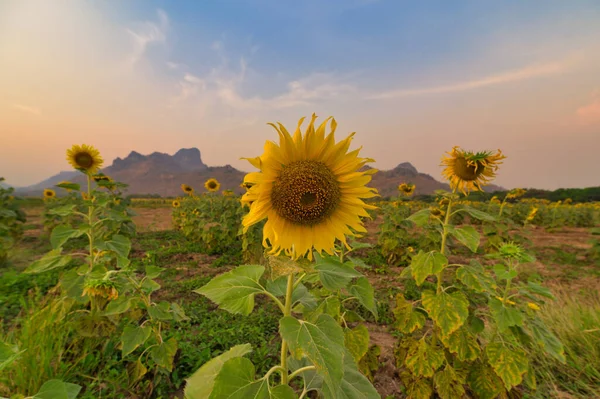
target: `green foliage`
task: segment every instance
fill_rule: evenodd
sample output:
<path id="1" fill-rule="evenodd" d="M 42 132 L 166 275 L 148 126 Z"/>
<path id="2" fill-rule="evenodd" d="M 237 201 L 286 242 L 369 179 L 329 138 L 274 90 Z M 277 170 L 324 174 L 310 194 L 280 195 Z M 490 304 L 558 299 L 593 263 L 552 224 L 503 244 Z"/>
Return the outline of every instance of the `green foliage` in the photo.
<path id="1" fill-rule="evenodd" d="M 24 224 L 26 220 L 25 214 L 21 209 L 18 202 L 13 195 L 14 189 L 4 187 L 1 183 L 5 179 L 0 177 L 0 268 L 4 267 L 7 261 L 9 255 L 9 251 L 17 244 L 23 234 L 24 228 Z"/>

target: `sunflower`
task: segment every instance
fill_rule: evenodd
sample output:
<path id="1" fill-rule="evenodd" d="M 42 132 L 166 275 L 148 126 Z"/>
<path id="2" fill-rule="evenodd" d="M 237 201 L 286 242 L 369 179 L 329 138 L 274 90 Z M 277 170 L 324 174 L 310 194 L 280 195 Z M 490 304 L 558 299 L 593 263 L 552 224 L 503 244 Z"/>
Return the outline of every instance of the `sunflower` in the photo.
<path id="1" fill-rule="evenodd" d="M 445 215 L 445 212 L 439 208 L 435 207 L 431 207 L 433 208 L 430 208 L 430 214 L 435 217 L 441 217 Z"/>
<path id="2" fill-rule="evenodd" d="M 507 199 L 515 199 L 523 196 L 526 192 L 526 190 L 521 188 L 516 188 L 518 189 L 511 190 L 506 196 Z"/>
<path id="3" fill-rule="evenodd" d="M 181 184 L 181 187 L 182 191 L 189 195 L 192 195 L 194 191 L 194 189 L 190 186 L 185 184 Z"/>
<path id="4" fill-rule="evenodd" d="M 240 185 L 240 187 L 245 189 L 246 191 L 250 189 L 253 185 L 252 183 L 248 182 L 242 182 Z"/>
<path id="5" fill-rule="evenodd" d="M 398 189 L 403 195 L 408 196 L 412 196 L 413 192 L 414 193 L 416 186 L 413 184 L 407 183 L 403 183 L 398 186 Z"/>
<path id="6" fill-rule="evenodd" d="M 54 190 L 50 189 L 44 189 L 43 193 L 43 197 L 46 199 L 48 199 L 56 197 L 56 193 Z"/>
<path id="7" fill-rule="evenodd" d="M 92 177 L 95 182 L 102 182 L 100 181 L 112 182 L 112 179 L 108 176 L 101 173 L 99 174 L 97 174 Z"/>
<path id="8" fill-rule="evenodd" d="M 67 160 L 74 168 L 90 175 L 96 173 L 103 164 L 103 160 L 98 150 L 92 146 L 84 144 L 82 145 L 73 145 L 67 152 Z"/>
<path id="9" fill-rule="evenodd" d="M 179 208 L 181 204 L 180 205 L 180 201 L 176 200 L 175 199 L 172 203 L 172 206 L 175 208 Z"/>
<path id="10" fill-rule="evenodd" d="M 114 300 L 118 298 L 119 294 L 117 290 L 116 285 L 114 282 L 106 280 L 90 280 L 85 283 L 83 291 L 81 296 L 98 297 L 106 298 L 109 300 Z"/>
<path id="11" fill-rule="evenodd" d="M 527 223 L 528 222 L 532 222 L 534 219 L 538 211 L 538 208 L 534 207 L 534 209 L 533 207 L 526 218 Z"/>
<path id="12" fill-rule="evenodd" d="M 458 190 L 462 191 L 465 195 L 470 191 L 475 190 L 482 191 L 481 187 L 488 184 L 495 176 L 498 166 L 505 157 L 499 149 L 495 154 L 491 151 L 485 151 L 474 153 L 470 151 L 465 151 L 456 146 L 447 154 L 450 156 L 442 158 L 442 166 L 446 166 L 443 172 L 443 176 L 448 180 L 453 191 Z"/>
<path id="13" fill-rule="evenodd" d="M 336 238 L 348 247 L 346 236 L 354 236 L 358 232 L 367 233 L 360 218 L 369 216 L 366 209 L 377 209 L 362 200 L 377 196 L 377 190 L 366 186 L 376 169 L 360 170 L 365 164 L 375 160 L 357 157 L 361 148 L 348 152 L 354 133 L 336 144 L 334 135 L 338 123 L 332 117 L 328 118 L 316 130 L 314 124 L 317 117 L 314 113 L 304 136 L 300 129 L 305 118 L 300 119 L 293 138 L 282 124 L 272 124 L 279 136 L 279 146 L 270 140 L 266 142 L 262 156 L 247 160 L 261 171 L 246 174 L 244 183 L 253 184 L 243 197 L 242 202 L 250 205 L 250 212 L 243 218 L 244 233 L 251 226 L 266 218 L 263 230 L 263 245 L 271 244 L 271 254 L 278 254 L 283 251 L 294 259 L 307 255 L 312 259 L 312 250 L 333 254 Z M 331 132 L 326 136 L 326 127 L 331 120 Z"/>
<path id="14" fill-rule="evenodd" d="M 231 189 L 227 190 L 224 190 L 222 193 L 223 196 L 229 197 L 234 195 L 234 194 L 233 190 L 229 190 Z"/>
<path id="15" fill-rule="evenodd" d="M 210 192 L 215 192 L 219 190 L 220 186 L 220 184 L 216 179 L 212 178 L 210 179 L 209 179 L 205 182 L 204 187 Z"/>

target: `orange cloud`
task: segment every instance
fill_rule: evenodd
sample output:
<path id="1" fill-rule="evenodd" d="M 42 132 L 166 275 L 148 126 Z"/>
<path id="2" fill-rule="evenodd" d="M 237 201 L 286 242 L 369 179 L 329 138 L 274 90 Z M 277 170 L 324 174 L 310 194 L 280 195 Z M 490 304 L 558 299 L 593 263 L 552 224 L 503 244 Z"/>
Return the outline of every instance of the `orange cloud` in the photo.
<path id="1" fill-rule="evenodd" d="M 585 125 L 600 124 L 600 90 L 597 90 L 592 96 L 592 101 L 588 104 L 581 107 L 576 110 L 576 112 L 579 122 Z"/>

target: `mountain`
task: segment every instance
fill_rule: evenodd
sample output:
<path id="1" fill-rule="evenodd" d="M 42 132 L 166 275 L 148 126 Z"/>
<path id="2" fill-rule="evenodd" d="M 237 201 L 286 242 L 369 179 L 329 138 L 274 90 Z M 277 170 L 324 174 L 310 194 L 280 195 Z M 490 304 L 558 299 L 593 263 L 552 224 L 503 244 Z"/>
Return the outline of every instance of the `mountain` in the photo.
<path id="1" fill-rule="evenodd" d="M 103 173 L 118 181 L 128 184 L 127 194 L 158 194 L 162 196 L 177 196 L 182 194 L 180 186 L 184 182 L 200 192 L 205 191 L 203 186 L 205 181 L 210 178 L 216 178 L 221 184 L 221 190 L 231 189 L 238 193 L 245 191 L 239 187 L 245 174 L 229 165 L 212 167 L 205 165 L 202 161 L 200 151 L 196 148 L 180 149 L 173 155 L 156 152 L 145 156 L 133 150 L 126 158 L 116 158 L 111 165 L 103 169 Z M 438 181 L 429 175 L 418 172 L 412 164 L 406 162 L 400 164 L 391 170 L 380 171 L 373 176 L 372 186 L 378 189 L 382 197 L 397 195 L 397 187 L 400 183 L 409 182 L 416 185 L 416 194 L 430 194 L 439 189 L 448 189 L 448 185 Z M 78 172 L 62 172 L 37 184 L 28 187 L 18 188 L 17 192 L 24 195 L 41 195 L 44 188 L 49 188 L 61 181 L 68 180 L 85 185 L 85 178 Z M 489 186 L 488 190 L 493 191 L 503 189 L 497 186 Z"/>

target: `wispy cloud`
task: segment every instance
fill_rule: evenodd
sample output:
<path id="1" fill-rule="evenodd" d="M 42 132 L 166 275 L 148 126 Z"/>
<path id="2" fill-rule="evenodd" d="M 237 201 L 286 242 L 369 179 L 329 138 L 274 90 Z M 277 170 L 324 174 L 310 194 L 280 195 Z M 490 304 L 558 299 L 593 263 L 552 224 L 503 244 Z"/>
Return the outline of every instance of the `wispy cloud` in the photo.
<path id="1" fill-rule="evenodd" d="M 30 106 L 19 104 L 13 104 L 13 108 L 14 108 L 20 111 L 35 115 L 41 115 L 41 110 L 38 108 Z"/>
<path id="2" fill-rule="evenodd" d="M 147 47 L 152 43 L 164 43 L 166 40 L 166 34 L 169 27 L 169 19 L 167 14 L 163 10 L 159 9 L 157 10 L 158 22 L 153 22 L 147 21 L 140 23 L 136 29 L 127 29 L 127 31 L 133 39 L 134 48 L 128 59 L 128 64 L 132 66 L 136 64 L 139 61 L 146 51 Z"/>
<path id="3" fill-rule="evenodd" d="M 477 79 L 451 84 L 425 88 L 403 89 L 388 91 L 371 95 L 366 99 L 390 99 L 404 97 L 446 93 L 467 91 L 485 87 L 494 86 L 519 81 L 555 75 L 563 73 L 569 70 L 575 64 L 571 61 L 563 61 L 538 65 L 534 65 L 515 70 L 497 74 Z"/>
<path id="4" fill-rule="evenodd" d="M 596 91 L 592 93 L 592 97 L 591 102 L 581 107 L 576 110 L 576 114 L 579 122 L 584 125 L 591 125 L 600 124 L 600 90 L 596 90 Z"/>

